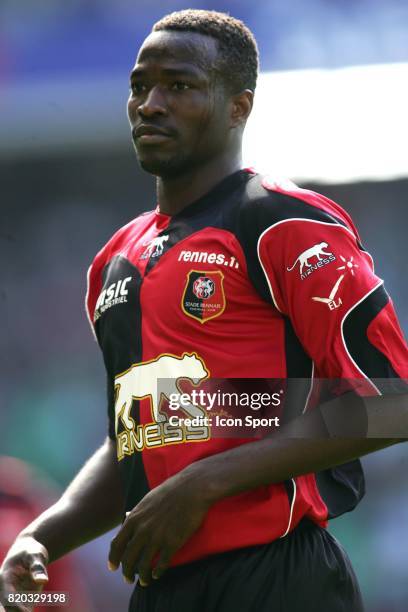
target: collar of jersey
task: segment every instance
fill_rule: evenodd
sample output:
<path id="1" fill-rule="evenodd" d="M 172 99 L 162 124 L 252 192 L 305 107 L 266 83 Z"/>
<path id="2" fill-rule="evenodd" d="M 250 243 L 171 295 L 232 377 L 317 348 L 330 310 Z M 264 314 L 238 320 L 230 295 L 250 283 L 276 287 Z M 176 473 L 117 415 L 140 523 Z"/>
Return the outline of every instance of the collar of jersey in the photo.
<path id="1" fill-rule="evenodd" d="M 197 214 L 201 211 L 206 209 L 210 206 L 219 203 L 220 199 L 226 194 L 230 195 L 232 191 L 239 187 L 243 183 L 250 179 L 255 173 L 252 168 L 244 168 L 246 169 L 241 169 L 229 175 L 217 184 L 208 192 L 187 206 L 180 212 L 173 216 L 160 212 L 159 207 L 156 207 L 156 211 L 157 218 L 161 220 L 163 224 L 167 223 L 169 218 L 178 219 L 187 218 Z"/>

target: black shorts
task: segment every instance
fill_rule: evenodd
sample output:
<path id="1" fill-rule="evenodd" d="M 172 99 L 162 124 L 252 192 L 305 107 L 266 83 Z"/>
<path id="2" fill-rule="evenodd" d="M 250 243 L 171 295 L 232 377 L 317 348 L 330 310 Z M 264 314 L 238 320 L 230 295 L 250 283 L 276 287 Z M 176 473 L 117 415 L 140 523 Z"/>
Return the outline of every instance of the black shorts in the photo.
<path id="1" fill-rule="evenodd" d="M 205 558 L 190 564 L 169 569 L 159 580 L 153 582 L 147 587 L 136 586 L 131 598 L 129 612 L 362 612 L 364 608 L 358 583 L 349 559 L 342 547 L 328 531 L 304 519 L 299 526 L 286 537 L 268 544 L 239 549 Z"/>

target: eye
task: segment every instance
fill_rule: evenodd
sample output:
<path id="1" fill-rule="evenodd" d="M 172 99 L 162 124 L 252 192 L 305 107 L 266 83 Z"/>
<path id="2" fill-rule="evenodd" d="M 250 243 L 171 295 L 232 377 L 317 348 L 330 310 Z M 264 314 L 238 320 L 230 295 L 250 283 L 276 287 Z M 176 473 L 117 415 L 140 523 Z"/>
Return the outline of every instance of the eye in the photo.
<path id="1" fill-rule="evenodd" d="M 174 91 L 183 91 L 187 90 L 191 88 L 188 84 L 182 81 L 176 81 L 171 85 L 171 89 Z"/>
<path id="2" fill-rule="evenodd" d="M 142 83 L 137 81 L 134 81 L 130 83 L 130 90 L 133 95 L 139 95 L 143 93 L 146 89 L 146 85 Z"/>

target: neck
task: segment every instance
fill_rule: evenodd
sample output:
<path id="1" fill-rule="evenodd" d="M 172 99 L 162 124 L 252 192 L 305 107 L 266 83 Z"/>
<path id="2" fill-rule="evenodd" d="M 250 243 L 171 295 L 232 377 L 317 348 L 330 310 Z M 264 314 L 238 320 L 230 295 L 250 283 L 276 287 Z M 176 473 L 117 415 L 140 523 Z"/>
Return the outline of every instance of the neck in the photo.
<path id="1" fill-rule="evenodd" d="M 160 212 L 170 215 L 175 215 L 181 211 L 190 204 L 204 195 L 220 182 L 226 177 L 242 168 L 242 160 L 240 152 L 235 155 L 229 155 L 222 159 L 217 158 L 190 171 L 182 175 L 173 178 L 161 177 L 157 177 L 157 193 L 159 208 Z"/>

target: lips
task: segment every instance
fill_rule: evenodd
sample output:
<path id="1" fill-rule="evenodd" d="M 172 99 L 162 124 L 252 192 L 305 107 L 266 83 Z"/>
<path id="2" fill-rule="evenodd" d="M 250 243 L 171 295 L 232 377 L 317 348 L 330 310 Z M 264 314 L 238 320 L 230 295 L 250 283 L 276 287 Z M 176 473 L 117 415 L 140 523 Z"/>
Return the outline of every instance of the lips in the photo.
<path id="1" fill-rule="evenodd" d="M 139 141 L 146 142 L 160 142 L 164 139 L 169 138 L 173 135 L 168 131 L 160 127 L 150 125 L 142 124 L 137 127 L 132 129 L 132 134 L 134 139 Z"/>

